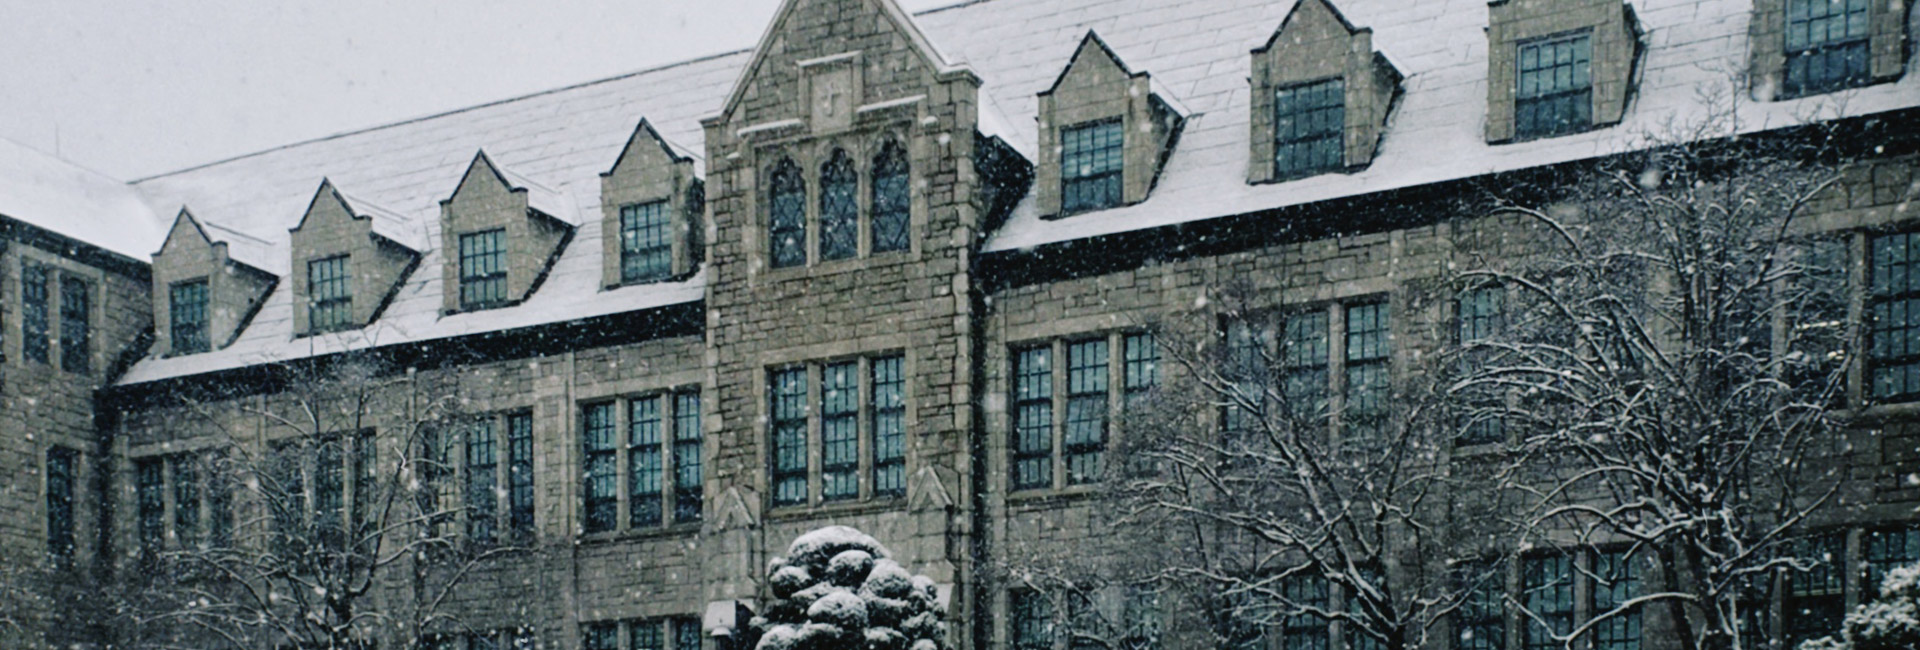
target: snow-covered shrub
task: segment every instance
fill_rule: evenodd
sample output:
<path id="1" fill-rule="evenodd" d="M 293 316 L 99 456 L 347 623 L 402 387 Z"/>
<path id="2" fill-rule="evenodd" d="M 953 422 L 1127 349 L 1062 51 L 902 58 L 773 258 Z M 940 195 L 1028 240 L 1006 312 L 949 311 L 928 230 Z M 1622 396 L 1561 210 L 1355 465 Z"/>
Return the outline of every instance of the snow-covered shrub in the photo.
<path id="1" fill-rule="evenodd" d="M 845 526 L 830 526 L 803 534 L 791 543 L 786 557 L 769 562 L 767 583 L 772 601 L 749 623 L 756 650 L 942 650 L 946 632 L 935 582 L 924 576 L 914 576 L 889 557 L 889 551 L 870 536 Z"/>
<path id="2" fill-rule="evenodd" d="M 1879 599 L 1858 606 L 1846 615 L 1841 637 L 1831 637 L 1804 642 L 1800 650 L 1909 650 L 1920 647 L 1920 563 L 1896 568 L 1888 572 L 1882 584 Z"/>

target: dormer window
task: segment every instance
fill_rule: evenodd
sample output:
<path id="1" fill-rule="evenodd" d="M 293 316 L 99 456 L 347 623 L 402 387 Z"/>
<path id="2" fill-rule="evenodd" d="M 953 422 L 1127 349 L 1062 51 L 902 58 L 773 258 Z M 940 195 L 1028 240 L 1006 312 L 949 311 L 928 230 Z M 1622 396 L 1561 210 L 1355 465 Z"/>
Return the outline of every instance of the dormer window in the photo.
<path id="1" fill-rule="evenodd" d="M 769 189 L 767 193 L 770 257 L 773 268 L 804 266 L 807 260 L 806 243 L 806 188 L 799 168 L 789 159 L 782 158 L 769 172 Z"/>
<path id="2" fill-rule="evenodd" d="M 1274 176 L 1278 178 L 1299 177 L 1337 169 L 1345 165 L 1345 78 L 1333 78 L 1280 87 L 1274 93 Z"/>
<path id="3" fill-rule="evenodd" d="M 169 289 L 171 351 L 176 354 L 188 354 L 208 351 L 210 347 L 210 338 L 208 334 L 208 280 L 204 278 L 172 283 Z"/>
<path id="4" fill-rule="evenodd" d="M 896 141 L 888 140 L 874 160 L 871 183 L 872 237 L 872 252 L 879 253 L 909 250 L 910 213 L 909 172 L 906 152 Z"/>
<path id="5" fill-rule="evenodd" d="M 1108 119 L 1062 128 L 1060 136 L 1062 147 L 1062 211 L 1068 213 L 1102 209 L 1117 206 L 1122 202 L 1122 183 L 1124 169 L 1122 119 Z"/>
<path id="6" fill-rule="evenodd" d="M 1546 137 L 1585 130 L 1592 125 L 1592 79 L 1591 74 L 1592 42 L 1590 30 L 1564 34 L 1523 42 L 1518 45 L 1518 85 L 1515 96 L 1515 137 L 1523 139 Z"/>
<path id="7" fill-rule="evenodd" d="M 309 327 L 312 332 L 323 332 L 348 328 L 353 324 L 351 290 L 348 271 L 348 255 L 339 255 L 307 262 L 307 291 Z"/>
<path id="8" fill-rule="evenodd" d="M 1869 0 L 1787 0 L 1787 19 L 1785 39 L 1786 69 L 1782 91 L 1785 96 L 1792 97 L 1829 92 L 1864 84 L 1869 78 Z"/>
<path id="9" fill-rule="evenodd" d="M 669 210 L 668 201 L 661 200 L 620 207 L 621 275 L 622 282 L 637 282 L 661 279 L 672 275 L 672 263 Z"/>
<path id="10" fill-rule="evenodd" d="M 458 241 L 460 306 L 462 310 L 482 309 L 499 306 L 507 300 L 507 278 L 505 230 L 497 228 L 473 233 L 460 234 Z"/>
<path id="11" fill-rule="evenodd" d="M 858 230 L 857 175 L 852 160 L 843 149 L 835 149 L 821 169 L 820 211 L 821 231 L 820 253 L 823 260 L 853 259 L 858 253 Z"/>

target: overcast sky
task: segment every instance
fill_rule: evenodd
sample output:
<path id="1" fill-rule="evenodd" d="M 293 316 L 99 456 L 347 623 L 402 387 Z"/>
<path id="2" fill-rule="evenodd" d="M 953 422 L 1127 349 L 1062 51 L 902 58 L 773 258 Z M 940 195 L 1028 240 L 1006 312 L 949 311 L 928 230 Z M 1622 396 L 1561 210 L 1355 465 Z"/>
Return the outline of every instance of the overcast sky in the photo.
<path id="1" fill-rule="evenodd" d="M 698 56 L 752 47 L 779 0 L 273 0 L 58 0 L 0 0 L 0 135 L 122 179 L 134 179 L 303 140 L 616 75 Z M 955 4 L 957 0 L 902 0 L 909 10 Z"/>

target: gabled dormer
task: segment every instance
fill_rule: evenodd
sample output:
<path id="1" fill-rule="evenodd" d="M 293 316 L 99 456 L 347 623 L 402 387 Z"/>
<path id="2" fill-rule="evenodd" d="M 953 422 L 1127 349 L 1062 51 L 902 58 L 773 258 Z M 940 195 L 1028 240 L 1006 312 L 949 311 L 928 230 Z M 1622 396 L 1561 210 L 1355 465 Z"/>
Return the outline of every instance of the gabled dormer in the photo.
<path id="1" fill-rule="evenodd" d="M 290 241 L 294 331 L 297 336 L 361 328 L 374 320 L 427 250 L 426 237 L 419 224 L 391 210 L 341 192 L 330 180 L 323 179 L 299 223 L 290 230 Z"/>
<path id="2" fill-rule="evenodd" d="M 1362 168 L 1371 162 L 1385 129 L 1385 124 L 1404 76 L 1373 47 L 1371 28 L 1356 28 L 1327 0 L 1300 0 L 1265 44 L 1251 52 L 1250 145 L 1249 182 L 1260 183 Z"/>
<path id="3" fill-rule="evenodd" d="M 177 356 L 213 350 L 227 346 L 248 323 L 277 283 L 279 277 L 266 270 L 265 256 L 271 249 L 266 241 L 202 222 L 184 208 L 179 213 L 152 265 L 152 296 L 156 335 L 155 350 L 165 356 Z"/>
<path id="4" fill-rule="evenodd" d="M 601 174 L 601 208 L 604 287 L 660 281 L 683 276 L 695 269 L 704 257 L 702 213 L 704 206 L 704 186 L 696 174 L 694 154 L 665 140 L 645 119 L 641 120 L 609 170 Z"/>
<path id="5" fill-rule="evenodd" d="M 525 300 L 535 290 L 574 233 L 574 213 L 561 193 L 495 163 L 483 150 L 475 155 L 451 197 L 441 201 L 444 311 L 448 313 L 482 310 L 516 304 Z"/>
<path id="6" fill-rule="evenodd" d="M 1488 4 L 1488 94 L 1486 132 L 1489 144 L 1562 136 L 1617 124 L 1622 120 L 1633 92 L 1643 46 L 1633 5 L 1621 0 L 1491 0 Z"/>
<path id="7" fill-rule="evenodd" d="M 1094 32 L 1088 32 L 1052 86 L 1038 94 L 1039 141 L 1035 196 L 1040 214 L 1056 217 L 1137 203 L 1147 198 L 1186 115 L 1175 98 L 1155 87 L 1148 72 L 1132 72 Z"/>

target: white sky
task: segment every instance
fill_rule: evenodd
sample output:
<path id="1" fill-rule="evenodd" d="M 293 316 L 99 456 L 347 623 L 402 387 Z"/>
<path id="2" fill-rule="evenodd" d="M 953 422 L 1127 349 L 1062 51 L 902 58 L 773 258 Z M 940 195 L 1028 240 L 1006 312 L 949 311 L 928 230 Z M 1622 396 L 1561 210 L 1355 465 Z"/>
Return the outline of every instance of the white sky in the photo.
<path id="1" fill-rule="evenodd" d="M 587 81 L 690 58 L 751 47 L 778 5 L 776 0 L 174 0 L 0 0 L 0 98 L 0 135 L 121 179 L 133 179 L 303 140 Z M 900 0 L 908 10 L 956 4 L 956 0 Z"/>

